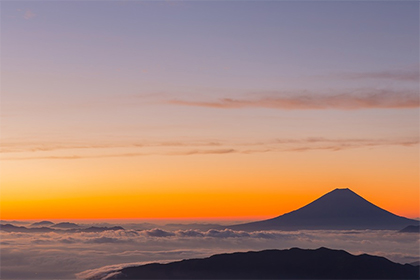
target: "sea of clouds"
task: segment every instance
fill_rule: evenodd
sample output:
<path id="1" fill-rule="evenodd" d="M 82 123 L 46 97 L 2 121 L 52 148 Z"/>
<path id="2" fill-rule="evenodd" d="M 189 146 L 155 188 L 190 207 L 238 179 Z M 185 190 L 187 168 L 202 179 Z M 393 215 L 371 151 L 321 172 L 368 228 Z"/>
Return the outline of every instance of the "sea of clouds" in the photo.
<path id="1" fill-rule="evenodd" d="M 123 267 L 151 262 L 167 262 L 184 259 L 206 257 L 218 253 L 270 249 L 287 249 L 293 247 L 313 249 L 321 247 L 326 247 L 334 249 L 343 249 L 354 254 L 366 253 L 383 256 L 393 261 L 401 263 L 411 263 L 419 260 L 420 235 L 413 233 L 400 233 L 396 231 L 375 230 L 351 231 L 328 231 L 324 230 L 310 231 L 260 231 L 248 232 L 225 229 L 186 229 L 185 225 L 180 229 L 168 229 L 164 227 L 145 229 L 137 229 L 131 224 L 130 229 L 118 230 L 109 230 L 101 232 L 78 232 L 56 231 L 44 233 L 24 232 L 9 232 L 1 231 L 1 279 L 49 279 L 56 278 L 65 279 L 84 278 L 104 279 Z"/>

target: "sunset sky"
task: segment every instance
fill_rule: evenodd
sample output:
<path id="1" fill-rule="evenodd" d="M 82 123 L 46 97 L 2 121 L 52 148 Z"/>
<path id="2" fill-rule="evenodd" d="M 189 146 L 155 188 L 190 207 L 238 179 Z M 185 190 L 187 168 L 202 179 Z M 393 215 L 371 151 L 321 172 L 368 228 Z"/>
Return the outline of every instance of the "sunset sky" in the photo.
<path id="1" fill-rule="evenodd" d="M 396 214 L 412 218 L 419 217 L 420 194 L 419 187 L 419 2 L 412 1 L 154 1 L 1 1 L 1 219 L 131 219 L 174 218 L 257 219 L 277 216 L 302 206 L 336 188 L 349 188 L 373 203 Z"/>

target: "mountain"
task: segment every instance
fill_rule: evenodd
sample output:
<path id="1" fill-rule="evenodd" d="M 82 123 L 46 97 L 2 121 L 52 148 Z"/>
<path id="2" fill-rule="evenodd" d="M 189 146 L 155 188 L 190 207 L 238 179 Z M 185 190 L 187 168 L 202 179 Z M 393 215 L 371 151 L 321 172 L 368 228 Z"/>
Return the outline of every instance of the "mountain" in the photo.
<path id="1" fill-rule="evenodd" d="M 163 227 L 166 229 L 171 230 L 196 230 L 207 231 L 213 229 L 218 229 L 223 228 L 223 226 L 219 224 L 202 223 L 204 224 L 198 223 L 182 224 L 170 223 L 172 224 L 167 224 Z"/>
<path id="2" fill-rule="evenodd" d="M 99 227 L 93 226 L 83 229 L 77 230 L 75 231 L 86 232 L 96 232 L 111 231 L 124 230 L 124 228 L 120 226 L 108 227 Z"/>
<path id="3" fill-rule="evenodd" d="M 50 221 L 43 221 L 39 222 L 36 222 L 30 225 L 33 227 L 46 226 L 50 226 L 54 225 L 54 223 Z"/>
<path id="4" fill-rule="evenodd" d="M 356 256 L 342 250 L 335 250 L 324 248 L 313 250 L 307 250 L 296 248 L 285 250 L 267 250 L 263 251 L 214 255 L 208 258 L 184 260 L 165 264 L 154 263 L 133 267 L 127 267 L 113 273 L 104 278 L 109 279 L 419 279 L 419 266 L 413 266 L 409 264 L 402 265 L 390 261 L 386 258 L 364 254 Z"/>
<path id="5" fill-rule="evenodd" d="M 15 224 L 13 225 L 21 224 L 25 224 L 29 223 L 25 221 L 9 220 L 0 220 L 0 223 L 3 224 Z"/>
<path id="6" fill-rule="evenodd" d="M 400 232 L 405 233 L 403 232 L 416 233 L 420 233 L 420 226 L 408 225 L 410 226 L 408 226 L 404 228 L 399 231 Z"/>
<path id="7" fill-rule="evenodd" d="M 51 232 L 55 230 L 48 227 L 41 227 L 29 228 L 22 226 L 17 226 L 10 224 L 2 224 L 0 225 L 0 229 L 1 231 L 12 232 Z"/>
<path id="8" fill-rule="evenodd" d="M 389 212 L 371 203 L 349 189 L 336 189 L 326 194 L 307 205 L 299 209 L 271 219 L 243 224 L 230 226 L 228 228 L 236 230 L 244 230 L 248 231 L 263 230 L 289 230 L 312 229 L 327 229 L 340 230 L 344 229 L 348 230 L 355 229 L 382 229 L 397 230 L 409 225 L 418 225 L 419 221 L 414 220 L 399 216 Z"/>
<path id="9" fill-rule="evenodd" d="M 73 229 L 75 228 L 63 229 L 56 229 L 48 227 L 33 227 L 29 228 L 22 226 L 16 226 L 9 224 L 0 224 L 0 230 L 8 232 L 37 232 L 35 233 L 44 232 L 64 232 L 68 233 L 81 232 L 96 232 L 111 231 L 124 230 L 124 228 L 119 226 L 109 227 L 97 227 L 93 226 L 88 228 L 81 228 Z"/>
<path id="10" fill-rule="evenodd" d="M 80 226 L 74 223 L 66 222 L 60 222 L 62 223 L 58 223 L 51 226 L 55 228 L 71 229 L 75 228 L 79 228 Z"/>

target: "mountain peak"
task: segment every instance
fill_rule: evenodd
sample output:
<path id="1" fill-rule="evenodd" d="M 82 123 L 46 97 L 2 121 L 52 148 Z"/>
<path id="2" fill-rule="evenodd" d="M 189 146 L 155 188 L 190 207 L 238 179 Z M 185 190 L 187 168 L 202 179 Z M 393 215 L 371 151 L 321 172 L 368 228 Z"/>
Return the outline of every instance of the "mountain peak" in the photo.
<path id="1" fill-rule="evenodd" d="M 398 229 L 408 225 L 418 225 L 417 221 L 398 216 L 387 211 L 373 204 L 348 188 L 336 188 L 308 204 L 296 210 L 277 217 L 272 219 L 240 225 L 233 226 L 229 228 L 244 230 L 261 230 L 278 229 L 285 230 L 308 229 Z"/>
<path id="2" fill-rule="evenodd" d="M 359 196 L 356 193 L 349 188 L 337 188 L 333 190 L 325 194 L 325 195 L 332 194 L 339 194 L 337 193 L 344 194 L 349 194 L 349 195 L 351 194 Z"/>
<path id="3" fill-rule="evenodd" d="M 339 191 L 347 191 L 354 192 L 352 191 L 348 188 L 337 188 L 332 191 L 330 192 Z"/>

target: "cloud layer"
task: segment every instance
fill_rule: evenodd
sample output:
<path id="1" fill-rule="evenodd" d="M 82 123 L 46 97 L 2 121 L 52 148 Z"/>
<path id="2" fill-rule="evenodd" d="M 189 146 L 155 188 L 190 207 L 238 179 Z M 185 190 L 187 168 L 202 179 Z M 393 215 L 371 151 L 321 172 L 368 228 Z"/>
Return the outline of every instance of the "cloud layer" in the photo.
<path id="1" fill-rule="evenodd" d="M 419 235 L 399 233 L 394 231 L 264 231 L 245 232 L 226 229 L 208 229 L 210 230 L 150 228 L 143 230 L 132 229 L 95 232 L 50 232 L 44 233 L 22 232 L 7 232 L 1 231 L 2 260 L 1 264 L 2 278 L 13 279 L 21 278 L 29 279 L 74 278 L 76 274 L 80 278 L 105 275 L 125 266 L 150 262 L 167 262 L 181 259 L 206 257 L 217 253 L 269 249 L 284 249 L 292 247 L 311 248 L 317 248 L 322 246 L 337 249 L 344 249 L 355 254 L 366 253 L 384 256 L 401 263 L 409 263 L 419 259 Z"/>

